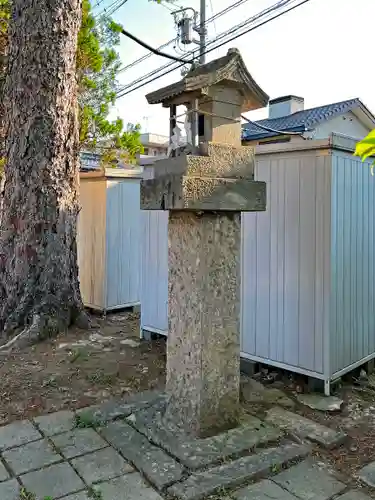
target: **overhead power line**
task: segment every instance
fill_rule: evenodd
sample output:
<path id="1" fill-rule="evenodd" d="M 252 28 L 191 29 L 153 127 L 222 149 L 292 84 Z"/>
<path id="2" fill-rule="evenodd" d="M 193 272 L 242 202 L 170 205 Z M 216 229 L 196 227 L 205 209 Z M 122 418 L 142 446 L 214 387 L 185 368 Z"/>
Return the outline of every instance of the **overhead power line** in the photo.
<path id="1" fill-rule="evenodd" d="M 250 0 L 238 0 L 235 3 L 213 15 L 213 16 L 207 19 L 205 25 L 207 26 L 209 23 L 214 22 L 221 17 L 236 8 Z M 152 56 L 154 54 L 150 51 L 149 53 L 138 59 L 130 63 L 122 68 L 120 68 L 119 72 L 123 72 L 126 71 L 140 63 L 143 62 Z M 156 49 L 161 50 L 175 42 L 177 38 L 174 38 L 163 44 Z M 186 55 L 193 55 L 196 50 L 192 50 L 188 52 L 187 51 Z"/>
<path id="2" fill-rule="evenodd" d="M 231 42 L 248 33 L 274 20 L 283 16 L 301 6 L 309 2 L 311 0 L 303 0 L 298 3 L 281 12 L 277 13 L 272 17 L 261 22 L 256 25 L 249 28 L 238 34 L 235 34 L 234 28 L 228 31 L 232 32 L 233 29 L 233 36 L 229 39 L 222 42 L 220 44 L 216 44 L 212 47 L 207 48 L 205 52 L 206 54 L 211 52 L 221 47 L 226 44 Z M 188 62 L 185 61 L 180 64 L 171 68 L 164 72 L 145 82 L 141 83 L 137 86 L 128 90 L 120 91 L 117 98 L 120 98 L 151 83 L 164 76 L 165 76 L 186 64 Z M 279 2 L 273 7 L 275 7 L 281 3 L 290 3 L 294 0 L 289 0 L 289 2 Z M 244 27 L 242 22 L 239 29 L 242 27 Z M 276 11 L 276 7 L 272 10 Z M 254 16 L 257 18 L 258 16 Z M 193 58 L 196 59 L 197 57 Z"/>
<path id="3" fill-rule="evenodd" d="M 136 65 L 144 61 L 153 55 L 153 54 L 154 53 L 150 52 L 146 54 L 146 55 L 119 69 L 118 73 L 126 71 L 130 69 Z M 158 47 L 157 50 L 162 50 L 170 45 L 177 40 L 173 39 Z"/>
<path id="4" fill-rule="evenodd" d="M 185 63 L 185 62 L 184 60 L 178 57 L 162 52 L 159 50 L 152 47 L 146 43 L 130 33 L 123 28 L 122 27 L 121 32 L 121 33 L 146 49 L 155 54 L 169 59 L 173 61 Z M 190 63 L 194 63 L 194 59 L 190 59 L 192 60 L 186 61 L 186 62 Z"/>
<path id="5" fill-rule="evenodd" d="M 102 16 L 110 16 L 112 15 L 124 5 L 128 0 L 115 0 L 107 7 L 106 7 L 100 12 L 95 15 L 95 19 L 99 18 Z M 98 5 L 104 0 L 98 0 L 97 5 Z"/>
<path id="6" fill-rule="evenodd" d="M 206 47 L 210 46 L 214 43 L 216 43 L 221 40 L 238 31 L 238 30 L 247 26 L 251 23 L 266 16 L 279 9 L 289 5 L 289 4 L 298 0 L 279 0 L 279 1 L 255 15 L 247 19 L 241 23 L 236 25 L 208 42 Z M 168 63 L 135 80 L 128 84 L 119 88 L 118 90 L 118 94 L 121 94 L 128 89 L 156 75 L 165 69 L 168 70 L 175 63 L 171 62 L 173 63 Z M 195 50 L 186 53 L 186 62 L 188 57 L 189 56 L 194 56 Z M 181 66 L 176 66 L 175 69 L 177 69 Z"/>

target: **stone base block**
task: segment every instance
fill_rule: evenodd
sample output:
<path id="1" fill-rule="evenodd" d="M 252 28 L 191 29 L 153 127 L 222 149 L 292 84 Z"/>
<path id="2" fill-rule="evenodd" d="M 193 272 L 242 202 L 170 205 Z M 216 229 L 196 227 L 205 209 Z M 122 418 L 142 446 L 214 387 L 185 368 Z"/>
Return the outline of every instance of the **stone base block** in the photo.
<path id="1" fill-rule="evenodd" d="M 147 437 L 149 441 L 164 449 L 189 469 L 197 469 L 220 461 L 229 457 L 239 456 L 259 446 L 264 446 L 269 443 L 275 443 L 283 436 L 283 432 L 263 422 L 256 417 L 243 413 L 239 425 L 235 428 L 208 438 L 201 439 L 184 433 L 169 420 L 166 421 L 164 417 L 167 404 L 165 400 L 153 406 L 139 410 L 127 418 L 128 422 L 138 431 Z"/>

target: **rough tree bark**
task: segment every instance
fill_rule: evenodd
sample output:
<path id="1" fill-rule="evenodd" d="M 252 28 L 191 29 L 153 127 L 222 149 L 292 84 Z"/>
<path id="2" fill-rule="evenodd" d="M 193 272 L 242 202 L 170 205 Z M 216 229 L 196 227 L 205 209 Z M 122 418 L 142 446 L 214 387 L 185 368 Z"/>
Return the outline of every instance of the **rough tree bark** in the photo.
<path id="1" fill-rule="evenodd" d="M 78 30 L 80 26 L 82 0 L 13 0 L 10 33 L 9 63 L 5 89 L 7 137 L 4 196 L 0 232 L 0 330 L 0 340 L 8 347 L 21 341 L 32 341 L 60 331 L 84 316 L 79 287 L 76 244 L 76 224 L 78 212 L 78 132 L 75 63 Z"/>

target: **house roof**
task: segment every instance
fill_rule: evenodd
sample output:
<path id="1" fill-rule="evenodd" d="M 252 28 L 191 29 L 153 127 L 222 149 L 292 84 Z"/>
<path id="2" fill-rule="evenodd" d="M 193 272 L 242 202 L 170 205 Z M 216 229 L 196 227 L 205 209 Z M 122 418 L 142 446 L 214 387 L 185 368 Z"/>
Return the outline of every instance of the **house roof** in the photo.
<path id="1" fill-rule="evenodd" d="M 259 125 L 280 131 L 293 132 L 302 132 L 310 130 L 322 122 L 328 120 L 357 108 L 361 108 L 372 121 L 375 121 L 374 117 L 368 109 L 364 105 L 358 98 L 348 100 L 317 107 L 296 112 L 292 114 L 272 119 L 266 119 L 250 123 L 244 124 L 242 128 L 242 137 L 243 141 L 252 140 L 276 136 L 275 132 L 263 130 Z"/>
<path id="2" fill-rule="evenodd" d="M 192 92 L 211 86 L 224 80 L 231 80 L 242 85 L 245 95 L 244 111 L 264 107 L 268 102 L 268 96 L 257 84 L 248 71 L 238 49 L 229 49 L 227 54 L 222 57 L 195 68 L 191 69 L 183 79 L 177 82 L 150 93 L 146 97 L 150 105 L 161 103 L 185 93 Z"/>

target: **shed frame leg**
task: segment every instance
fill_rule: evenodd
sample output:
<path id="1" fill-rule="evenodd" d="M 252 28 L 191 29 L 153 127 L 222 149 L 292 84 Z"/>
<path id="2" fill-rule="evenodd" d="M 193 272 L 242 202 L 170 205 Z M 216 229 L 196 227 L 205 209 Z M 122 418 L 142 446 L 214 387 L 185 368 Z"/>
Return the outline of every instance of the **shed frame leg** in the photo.
<path id="1" fill-rule="evenodd" d="M 331 381 L 329 379 L 325 379 L 327 380 L 324 380 L 324 392 L 325 396 L 330 396 L 330 389 Z"/>

